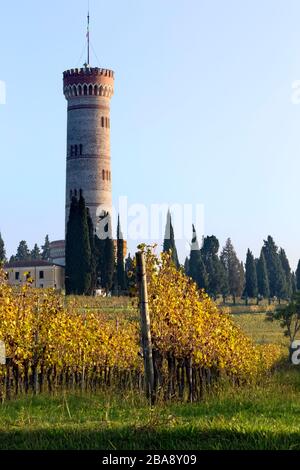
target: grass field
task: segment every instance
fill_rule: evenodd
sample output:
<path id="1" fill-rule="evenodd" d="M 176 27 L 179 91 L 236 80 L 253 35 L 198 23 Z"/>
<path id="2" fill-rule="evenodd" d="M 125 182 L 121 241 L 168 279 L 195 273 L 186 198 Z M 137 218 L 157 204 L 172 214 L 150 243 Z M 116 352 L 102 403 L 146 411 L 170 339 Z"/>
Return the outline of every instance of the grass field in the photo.
<path id="1" fill-rule="evenodd" d="M 121 396 L 116 393 L 90 395 L 61 395 L 56 397 L 42 396 L 21 398 L 2 405 L 0 409 L 0 449 L 138 449 L 175 449 L 179 450 L 214 449 L 300 449 L 300 371 L 294 367 L 284 371 L 279 371 L 265 383 L 254 388 L 234 389 L 227 386 L 198 404 L 183 404 L 179 403 L 156 405 L 152 410 L 142 398 L 131 394 Z"/>
<path id="2" fill-rule="evenodd" d="M 29 396 L 6 402 L 0 407 L 0 449 L 138 449 L 176 449 L 180 450 L 203 449 L 300 449 L 300 368 L 284 365 L 261 384 L 252 387 L 234 388 L 228 384 L 224 384 L 198 404 L 169 403 L 159 404 L 151 409 L 142 396 L 130 393 L 121 396 L 118 392 L 111 391 L 92 395 L 69 394 L 54 396 L 45 395 L 37 396 Z M 232 318 L 257 342 L 288 344 L 278 324 L 265 321 L 265 316 L 255 313 L 235 313 L 232 307 Z M 112 314 L 117 314 L 124 309 L 129 316 L 132 308 L 121 299 L 111 306 L 107 298 L 105 308 L 111 308 Z"/>

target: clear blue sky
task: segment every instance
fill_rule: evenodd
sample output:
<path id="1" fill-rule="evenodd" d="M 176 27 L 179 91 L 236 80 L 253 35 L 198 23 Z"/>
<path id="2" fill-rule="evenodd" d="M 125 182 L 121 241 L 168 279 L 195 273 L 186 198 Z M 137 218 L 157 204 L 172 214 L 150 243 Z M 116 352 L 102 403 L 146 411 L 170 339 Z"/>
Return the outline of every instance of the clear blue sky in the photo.
<path id="1" fill-rule="evenodd" d="M 91 0 L 91 39 L 100 62 L 93 56 L 92 64 L 111 68 L 116 72 L 115 93 L 112 103 L 111 134 L 113 189 L 114 199 L 121 195 L 127 195 L 130 202 L 150 203 L 169 202 L 203 203 L 205 207 L 205 234 L 215 234 L 223 245 L 227 237 L 231 237 L 239 256 L 244 259 L 248 246 L 258 255 L 263 239 L 272 234 L 277 244 L 285 248 L 293 268 L 300 256 L 300 184 L 300 106 L 291 103 L 292 82 L 300 78 L 300 4 L 299 0 L 119 0 Z M 85 21 L 87 2 L 82 0 L 27 1 L 1 2 L 0 21 L 0 79 L 7 83 L 7 104 L 0 106 L 0 154 L 1 158 L 0 213 L 0 227 L 9 255 L 15 252 L 19 239 L 26 239 L 31 246 L 36 242 L 41 244 L 47 232 L 53 240 L 64 236 L 66 105 L 62 92 L 62 70 L 81 65 L 85 59 L 80 57 L 85 41 Z"/>

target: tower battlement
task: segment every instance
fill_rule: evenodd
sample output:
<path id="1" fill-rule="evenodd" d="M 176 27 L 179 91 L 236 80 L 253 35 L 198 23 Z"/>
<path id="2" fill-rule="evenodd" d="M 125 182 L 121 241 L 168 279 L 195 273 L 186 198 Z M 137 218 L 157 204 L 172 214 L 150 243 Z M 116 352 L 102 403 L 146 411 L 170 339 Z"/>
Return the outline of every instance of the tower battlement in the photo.
<path id="1" fill-rule="evenodd" d="M 73 97 L 86 95 L 101 96 L 105 96 L 109 98 L 113 95 L 114 76 L 114 72 L 108 69 L 95 67 L 85 67 L 81 68 L 77 68 L 68 70 L 63 73 L 64 93 L 67 100 Z"/>
<path id="2" fill-rule="evenodd" d="M 80 76 L 85 75 L 99 75 L 108 76 L 112 78 L 114 78 L 114 73 L 112 70 L 104 68 L 92 67 L 84 67 L 80 68 L 76 68 L 67 70 L 63 73 L 64 78 L 72 76 L 72 77 L 80 75 Z"/>

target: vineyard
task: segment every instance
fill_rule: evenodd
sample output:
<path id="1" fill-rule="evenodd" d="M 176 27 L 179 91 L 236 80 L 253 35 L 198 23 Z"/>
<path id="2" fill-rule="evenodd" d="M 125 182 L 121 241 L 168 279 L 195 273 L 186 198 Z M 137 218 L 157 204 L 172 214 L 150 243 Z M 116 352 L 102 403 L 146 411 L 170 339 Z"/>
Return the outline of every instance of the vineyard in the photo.
<path id="1" fill-rule="evenodd" d="M 66 298 L 52 290 L 33 289 L 30 284 L 20 288 L 12 288 L 5 282 L 5 273 L 1 272 L 0 284 L 0 339 L 5 342 L 8 358 L 6 366 L 0 366 L 0 391 L 2 399 L 21 394 L 48 392 L 53 393 L 58 390 L 93 391 L 110 388 L 142 392 L 144 388 L 143 352 L 141 348 L 138 303 L 135 299 L 134 276 L 133 272 L 133 305 L 111 311 L 104 303 L 100 309 L 98 299 Z M 221 309 L 186 276 L 175 268 L 167 254 L 156 257 L 150 248 L 144 248 L 147 262 L 147 277 L 156 393 L 164 399 L 177 398 L 190 401 L 198 401 L 219 381 L 226 380 L 238 385 L 253 383 L 271 371 L 283 355 L 282 347 L 274 345 L 255 345 L 233 321 L 229 314 Z"/>

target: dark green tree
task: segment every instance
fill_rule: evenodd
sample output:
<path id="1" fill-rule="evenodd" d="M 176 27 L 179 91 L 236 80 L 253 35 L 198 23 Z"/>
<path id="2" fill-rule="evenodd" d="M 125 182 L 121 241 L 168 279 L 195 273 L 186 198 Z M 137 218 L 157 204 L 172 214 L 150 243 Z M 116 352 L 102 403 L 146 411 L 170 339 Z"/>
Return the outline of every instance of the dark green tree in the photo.
<path id="1" fill-rule="evenodd" d="M 280 248 L 279 253 L 280 262 L 284 272 L 285 277 L 285 281 L 283 289 L 282 297 L 286 299 L 291 299 L 292 295 L 292 275 L 290 265 L 284 249 Z"/>
<path id="2" fill-rule="evenodd" d="M 1 264 L 5 263 L 6 259 L 6 252 L 4 242 L 0 231 L 0 264 Z"/>
<path id="3" fill-rule="evenodd" d="M 277 247 L 272 237 L 268 236 L 267 240 L 264 240 L 263 250 L 266 262 L 268 274 L 269 282 L 270 293 L 270 297 L 277 297 L 279 300 L 286 297 L 286 279 L 284 270 L 282 266 Z"/>
<path id="4" fill-rule="evenodd" d="M 82 191 L 80 191 L 80 196 L 78 201 L 75 195 L 72 199 L 71 204 L 68 223 L 67 224 L 66 247 L 66 294 L 89 295 L 91 292 L 92 281 L 91 264 L 91 255 L 90 236 L 88 222 L 88 216 Z"/>
<path id="5" fill-rule="evenodd" d="M 41 260 L 41 254 L 39 246 L 36 243 L 31 251 L 30 258 L 33 260 Z"/>
<path id="6" fill-rule="evenodd" d="M 89 236 L 89 241 L 90 245 L 91 255 L 90 269 L 91 277 L 90 294 L 93 295 L 97 287 L 97 282 L 96 261 L 96 255 L 94 226 L 91 218 L 89 208 L 87 208 L 87 220 Z"/>
<path id="7" fill-rule="evenodd" d="M 241 297 L 244 287 L 244 275 L 243 264 L 239 260 L 237 256 L 233 246 L 230 238 L 228 238 L 220 256 L 222 262 L 225 268 L 227 274 L 228 282 L 229 292 L 233 299 L 233 303 L 236 304 L 236 297 Z"/>
<path id="8" fill-rule="evenodd" d="M 130 296 L 133 291 L 134 291 L 135 284 L 134 267 L 134 263 L 129 252 L 128 256 L 125 261 L 125 265 L 126 283 L 126 289 Z"/>
<path id="9" fill-rule="evenodd" d="M 292 272 L 291 276 L 292 282 L 291 280 L 292 286 L 292 297 L 294 297 L 297 291 L 296 277 L 295 272 Z"/>
<path id="10" fill-rule="evenodd" d="M 80 229 L 79 223 L 78 200 L 75 196 L 73 196 L 71 202 L 68 221 L 67 224 L 66 238 L 65 255 L 65 260 L 66 264 L 65 269 L 65 287 L 67 295 L 74 294 L 78 294 L 79 278 L 79 272 L 81 268 L 79 261 L 77 257 L 77 246 L 79 229 Z"/>
<path id="11" fill-rule="evenodd" d="M 102 214 L 99 222 L 97 234 L 95 238 L 95 242 L 97 261 L 97 274 L 100 281 L 101 287 L 105 289 L 108 294 L 111 290 L 113 285 L 114 274 L 115 270 L 115 254 L 114 243 L 112 235 L 111 216 L 107 211 L 106 213 Z"/>
<path id="12" fill-rule="evenodd" d="M 28 247 L 27 242 L 24 240 L 22 240 L 19 244 L 18 249 L 17 247 L 17 252 L 15 257 L 16 261 L 21 261 L 28 260 L 30 257 L 30 251 Z"/>
<path id="13" fill-rule="evenodd" d="M 180 265 L 179 263 L 177 251 L 175 242 L 174 231 L 172 223 L 170 211 L 168 211 L 166 224 L 165 235 L 163 246 L 163 252 L 167 252 L 171 251 L 171 253 L 172 259 L 177 269 L 178 269 Z"/>
<path id="14" fill-rule="evenodd" d="M 201 253 L 202 259 L 204 263 L 207 275 L 208 280 L 207 291 L 209 295 L 216 299 L 217 295 L 221 293 L 222 289 L 222 284 L 224 280 L 224 270 L 220 260 L 218 256 L 219 246 L 219 241 L 214 235 L 205 237 L 203 241 L 203 245 L 201 249 Z"/>
<path id="15" fill-rule="evenodd" d="M 191 245 L 191 249 L 189 263 L 189 275 L 196 283 L 200 289 L 207 289 L 207 275 L 204 263 L 202 259 L 201 252 L 197 238 L 196 230 L 193 224 L 193 235 Z"/>
<path id="16" fill-rule="evenodd" d="M 221 259 L 220 258 L 220 263 L 219 267 L 220 271 L 220 292 L 223 298 L 223 302 L 225 305 L 227 297 L 229 293 L 229 287 L 228 274 L 226 268 Z"/>
<path id="17" fill-rule="evenodd" d="M 258 295 L 258 300 L 259 302 L 259 298 L 265 298 L 269 299 L 270 295 L 269 282 L 267 268 L 266 262 L 263 249 L 261 251 L 260 256 L 256 263 L 257 273 Z"/>
<path id="18" fill-rule="evenodd" d="M 126 289 L 126 279 L 124 261 L 124 242 L 123 235 L 121 229 L 120 222 L 120 218 L 118 215 L 117 232 L 117 288 L 118 292 L 124 293 Z"/>
<path id="19" fill-rule="evenodd" d="M 253 298 L 257 297 L 258 292 L 257 283 L 257 275 L 255 261 L 254 257 L 251 251 L 248 249 L 246 258 L 245 271 L 245 286 L 244 293 L 246 300 L 246 306 L 248 303 L 248 298 Z"/>
<path id="20" fill-rule="evenodd" d="M 45 237 L 44 245 L 42 245 L 42 252 L 41 256 L 43 260 L 48 261 L 50 258 L 50 242 L 49 237 L 47 234 Z"/>
<path id="21" fill-rule="evenodd" d="M 298 262 L 297 268 L 295 273 L 296 277 L 296 284 L 297 290 L 300 290 L 300 259 Z"/>
<path id="22" fill-rule="evenodd" d="M 189 272 L 189 258 L 187 257 L 185 258 L 184 267 L 184 271 L 187 276 Z"/>
<path id="23" fill-rule="evenodd" d="M 78 243 L 77 246 L 77 256 L 80 263 L 81 268 L 79 272 L 78 281 L 78 293 L 84 295 L 89 295 L 91 292 L 92 277 L 91 270 L 91 256 L 90 237 L 87 214 L 87 209 L 85 204 L 85 200 L 83 196 L 82 191 L 80 191 L 80 195 L 78 203 L 78 208 L 79 230 L 77 236 Z"/>

